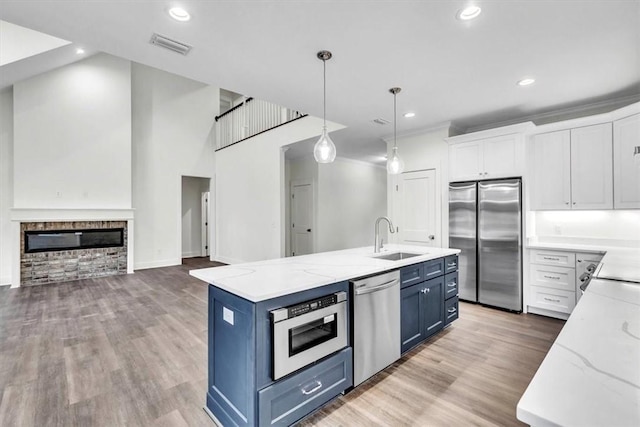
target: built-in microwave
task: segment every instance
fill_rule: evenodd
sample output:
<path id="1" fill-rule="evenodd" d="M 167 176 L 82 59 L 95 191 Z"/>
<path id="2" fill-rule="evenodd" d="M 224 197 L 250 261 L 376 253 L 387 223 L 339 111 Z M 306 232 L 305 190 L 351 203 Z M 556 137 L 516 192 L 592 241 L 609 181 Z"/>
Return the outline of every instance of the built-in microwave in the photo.
<path id="1" fill-rule="evenodd" d="M 273 379 L 276 380 L 286 375 L 336 352 L 347 346 L 347 300 L 346 292 L 338 292 L 333 294 L 301 303 L 271 311 L 272 335 Z"/>

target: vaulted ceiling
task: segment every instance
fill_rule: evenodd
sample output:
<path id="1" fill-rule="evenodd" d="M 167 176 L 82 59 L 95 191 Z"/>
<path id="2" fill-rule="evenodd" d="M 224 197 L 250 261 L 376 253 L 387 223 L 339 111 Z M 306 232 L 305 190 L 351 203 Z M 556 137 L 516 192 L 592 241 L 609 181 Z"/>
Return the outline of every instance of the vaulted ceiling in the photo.
<path id="1" fill-rule="evenodd" d="M 322 117 L 322 62 L 315 57 L 318 50 L 329 49 L 334 58 L 327 62 L 327 118 L 348 127 L 332 135 L 341 155 L 373 161 L 385 152 L 382 138 L 391 136 L 393 126 L 373 124 L 375 117 L 393 121 L 393 98 L 387 89 L 399 85 L 403 90 L 398 96 L 398 133 L 406 134 L 451 123 L 462 130 L 528 117 L 560 109 L 615 100 L 628 103 L 640 99 L 640 1 L 630 0 L 501 0 L 472 2 L 483 8 L 479 17 L 470 21 L 456 20 L 456 13 L 471 1 L 338 0 L 139 1 L 111 1 L 1 0 L 0 19 L 70 41 L 91 50 L 101 51 Z M 154 31 L 194 46 L 186 57 L 151 45 L 149 39 Z M 190 12 L 192 20 L 179 23 L 169 17 L 166 10 L 178 4 Z M 535 84 L 521 88 L 515 82 L 528 76 L 536 78 Z M 401 117 L 407 111 L 416 112 L 412 119 Z"/>

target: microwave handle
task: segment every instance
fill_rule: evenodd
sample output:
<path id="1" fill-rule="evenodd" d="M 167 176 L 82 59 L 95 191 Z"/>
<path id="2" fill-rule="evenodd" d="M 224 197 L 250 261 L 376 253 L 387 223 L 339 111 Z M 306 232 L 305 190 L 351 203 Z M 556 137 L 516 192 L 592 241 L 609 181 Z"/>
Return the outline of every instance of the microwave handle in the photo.
<path id="1" fill-rule="evenodd" d="M 395 279 L 390 281 L 389 281 L 377 286 L 369 288 L 363 287 L 355 290 L 355 295 L 360 295 L 364 294 L 371 293 L 383 290 L 393 286 L 398 283 L 399 283 L 399 279 Z"/>

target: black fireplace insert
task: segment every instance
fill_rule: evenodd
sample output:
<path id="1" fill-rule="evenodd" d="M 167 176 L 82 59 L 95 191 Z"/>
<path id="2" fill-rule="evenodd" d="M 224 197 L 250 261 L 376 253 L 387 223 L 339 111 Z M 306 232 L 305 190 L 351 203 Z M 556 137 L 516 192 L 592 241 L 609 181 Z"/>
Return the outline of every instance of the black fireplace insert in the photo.
<path id="1" fill-rule="evenodd" d="M 71 250 L 97 248 L 124 247 L 124 228 L 110 228 L 108 229 L 57 230 L 43 230 L 25 231 L 25 253 Z"/>

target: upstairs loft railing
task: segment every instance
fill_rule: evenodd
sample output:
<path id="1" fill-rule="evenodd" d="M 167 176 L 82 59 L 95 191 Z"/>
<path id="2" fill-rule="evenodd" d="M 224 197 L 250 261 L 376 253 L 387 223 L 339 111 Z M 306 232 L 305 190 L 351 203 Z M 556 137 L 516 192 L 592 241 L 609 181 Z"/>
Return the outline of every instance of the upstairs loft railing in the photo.
<path id="1" fill-rule="evenodd" d="M 246 100 L 220 115 L 215 117 L 217 128 L 217 150 L 221 149 L 277 127 L 306 116 L 307 115 L 269 102 L 252 98 L 246 98 Z"/>

